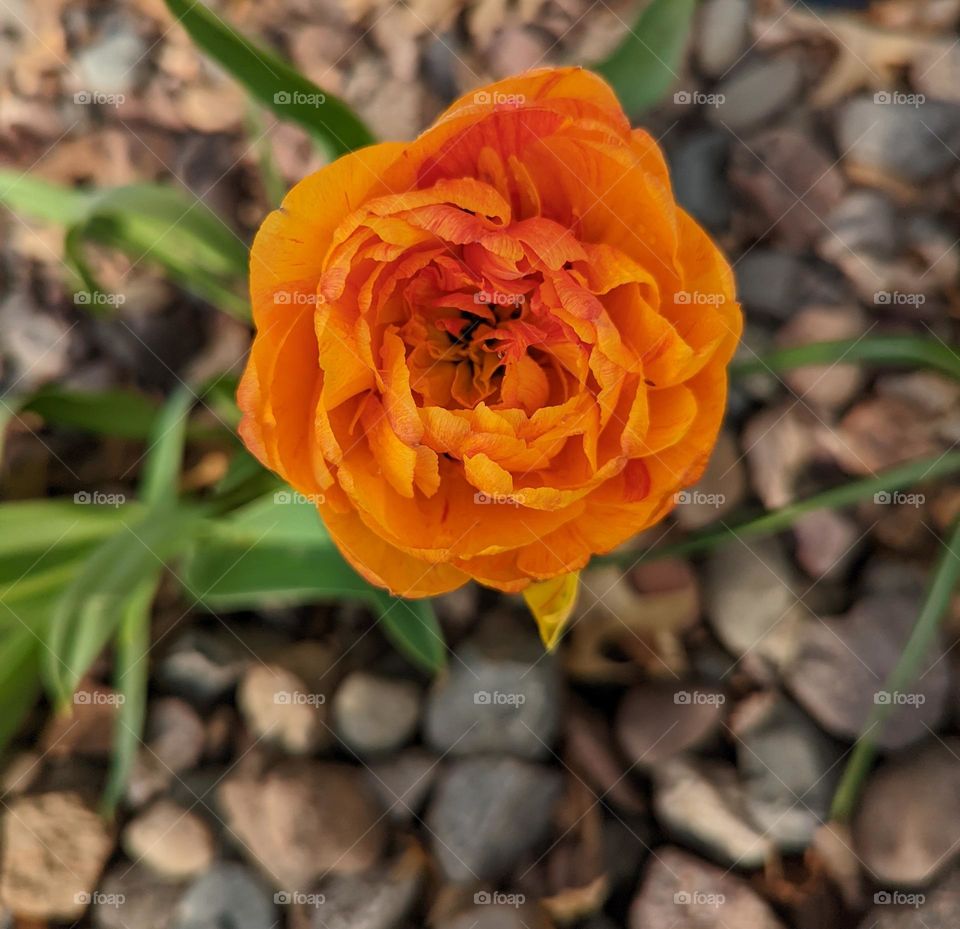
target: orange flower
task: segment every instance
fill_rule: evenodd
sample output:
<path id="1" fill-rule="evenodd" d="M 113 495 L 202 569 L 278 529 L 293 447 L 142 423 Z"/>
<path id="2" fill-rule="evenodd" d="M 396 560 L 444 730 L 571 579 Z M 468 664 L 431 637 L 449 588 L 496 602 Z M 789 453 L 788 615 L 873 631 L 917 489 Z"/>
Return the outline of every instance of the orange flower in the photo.
<path id="1" fill-rule="evenodd" d="M 316 496 L 322 518 L 345 557 L 367 579 L 400 595 L 419 597 L 451 590 L 471 579 L 509 593 L 552 578 L 528 594 L 540 613 L 550 613 L 550 599 L 569 601 L 570 574 L 668 514 L 677 491 L 698 479 L 710 454 L 726 403 L 726 368 L 742 329 L 730 268 L 708 237 L 674 201 L 663 156 L 647 132 L 631 129 L 611 89 L 580 68 L 534 71 L 466 95 L 413 143 L 382 143 L 347 155 L 298 183 L 262 225 L 251 252 L 251 295 L 257 332 L 239 392 L 242 439 L 257 457 L 302 493 Z"/>

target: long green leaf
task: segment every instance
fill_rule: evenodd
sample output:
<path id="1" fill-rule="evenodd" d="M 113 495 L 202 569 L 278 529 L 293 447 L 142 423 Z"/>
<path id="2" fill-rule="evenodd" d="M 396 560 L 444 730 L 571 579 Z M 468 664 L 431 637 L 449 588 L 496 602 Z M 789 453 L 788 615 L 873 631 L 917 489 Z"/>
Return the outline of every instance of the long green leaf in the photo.
<path id="1" fill-rule="evenodd" d="M 779 350 L 751 359 L 734 362 L 730 368 L 731 377 L 737 378 L 766 373 L 776 373 L 807 365 L 866 362 L 892 366 L 919 366 L 933 369 L 960 380 L 960 354 L 940 341 L 920 336 L 876 336 L 856 339 L 813 343 Z"/>
<path id="2" fill-rule="evenodd" d="M 628 114 L 637 115 L 660 101 L 677 80 L 680 66 L 697 0 L 653 0 L 644 9 L 626 37 L 608 58 L 594 68 L 612 85 Z"/>
<path id="3" fill-rule="evenodd" d="M 221 19 L 198 0 L 166 0 L 167 6 L 198 46 L 244 86 L 253 98 L 282 118 L 297 123 L 306 129 L 334 155 L 341 155 L 372 143 L 374 137 L 362 122 L 346 104 L 331 94 L 326 93 L 271 52 L 255 45 Z"/>
<path id="4" fill-rule="evenodd" d="M 129 390 L 115 389 L 98 392 L 84 392 L 68 390 L 56 385 L 46 385 L 26 400 L 24 409 L 36 413 L 51 424 L 71 427 L 98 434 L 145 440 L 150 434 L 154 419 L 160 408 L 159 404 L 142 395 Z"/>
<path id="5" fill-rule="evenodd" d="M 10 740 L 18 731 L 26 715 L 35 704 L 40 692 L 40 677 L 38 671 L 38 660 L 40 645 L 32 626 L 39 628 L 43 620 L 43 614 L 32 615 L 24 611 L 20 623 L 0 633 L 0 705 L 4 709 L 0 716 L 0 752 L 4 751 Z"/>
<path id="6" fill-rule="evenodd" d="M 151 431 L 149 447 L 141 481 L 140 496 L 144 503 L 151 507 L 163 508 L 175 506 L 178 494 L 178 487 L 186 437 L 188 417 L 194 398 L 193 392 L 184 385 L 175 390 L 155 420 Z"/>
<path id="7" fill-rule="evenodd" d="M 907 643 L 896 665 L 885 681 L 882 689 L 890 693 L 903 692 L 916 680 L 922 663 L 929 654 L 940 628 L 941 621 L 948 611 L 953 593 L 960 581 L 960 521 L 954 527 L 933 573 L 926 597 Z M 887 718 L 897 705 L 892 703 L 875 705 L 849 759 L 832 803 L 831 816 L 833 820 L 846 821 L 853 814 L 863 784 L 877 753 L 877 741 Z"/>
<path id="8" fill-rule="evenodd" d="M 44 660 L 44 675 L 52 697 L 61 705 L 66 704 L 84 674 L 115 632 L 131 595 L 142 584 L 151 578 L 162 565 L 189 546 L 201 521 L 199 513 L 185 509 L 174 509 L 167 512 L 152 510 L 136 524 L 128 526 L 98 545 L 83 563 L 80 569 L 59 600 L 53 612 Z"/>
<path id="9" fill-rule="evenodd" d="M 377 590 L 371 594 L 371 600 L 378 614 L 378 620 L 385 634 L 400 652 L 429 673 L 436 674 L 445 668 L 447 661 L 447 650 L 444 637 L 431 602 L 427 599 L 407 600 L 391 596 L 385 592 Z"/>
<path id="10" fill-rule="evenodd" d="M 147 659 L 150 643 L 150 623 L 151 607 L 159 585 L 161 572 L 157 571 L 153 577 L 140 583 L 126 601 L 115 641 L 115 660 L 114 675 L 116 692 L 123 697 L 117 713 L 109 776 L 102 802 L 104 813 L 112 815 L 124 791 L 141 739 L 146 711 L 148 675 L 149 665 Z"/>

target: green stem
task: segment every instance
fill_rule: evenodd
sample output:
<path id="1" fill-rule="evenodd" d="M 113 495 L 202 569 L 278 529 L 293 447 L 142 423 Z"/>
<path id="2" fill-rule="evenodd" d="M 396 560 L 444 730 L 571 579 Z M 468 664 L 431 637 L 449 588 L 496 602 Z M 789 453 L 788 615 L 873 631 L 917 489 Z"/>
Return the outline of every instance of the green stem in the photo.
<path id="1" fill-rule="evenodd" d="M 671 556 L 687 555 L 711 549 L 734 536 L 745 537 L 770 535 L 790 528 L 800 517 L 816 510 L 850 506 L 881 492 L 891 492 L 924 481 L 960 473 L 960 452 L 951 452 L 902 465 L 876 476 L 855 481 L 827 490 L 758 517 L 696 533 L 681 542 L 656 548 L 639 554 L 635 551 L 617 552 L 594 559 L 595 564 L 615 564 L 626 568 L 640 561 Z"/>
<path id="2" fill-rule="evenodd" d="M 960 520 L 952 530 L 932 577 L 925 601 L 906 645 L 896 665 L 885 681 L 883 690 L 891 694 L 903 691 L 916 680 L 921 663 L 929 653 L 960 577 Z M 831 818 L 838 821 L 847 821 L 854 812 L 863 783 L 871 768 L 877 753 L 877 739 L 887 718 L 897 705 L 892 702 L 875 704 L 865 727 L 856 743 L 834 798 L 831 810 Z"/>
<path id="3" fill-rule="evenodd" d="M 944 343 L 921 336 L 878 336 L 856 339 L 814 343 L 775 351 L 758 358 L 734 362 L 730 368 L 731 377 L 735 378 L 764 373 L 775 373 L 806 365 L 817 364 L 868 362 L 898 366 L 917 365 L 937 370 L 960 380 L 960 355 Z"/>

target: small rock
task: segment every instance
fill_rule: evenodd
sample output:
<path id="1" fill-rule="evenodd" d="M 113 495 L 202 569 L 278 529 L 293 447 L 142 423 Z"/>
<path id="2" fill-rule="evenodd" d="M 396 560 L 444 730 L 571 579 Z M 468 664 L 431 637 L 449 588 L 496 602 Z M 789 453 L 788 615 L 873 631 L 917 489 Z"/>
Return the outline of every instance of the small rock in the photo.
<path id="1" fill-rule="evenodd" d="M 485 631 L 459 648 L 447 676 L 438 680 L 431 691 L 427 704 L 424 730 L 427 743 L 438 752 L 462 755 L 480 752 L 505 752 L 528 758 L 539 758 L 547 755 L 558 731 L 560 707 L 560 688 L 556 665 L 552 656 L 545 655 L 539 642 L 530 636 L 511 631 L 504 640 Z"/>
<path id="2" fill-rule="evenodd" d="M 950 738 L 943 741 L 936 737 L 910 753 L 892 758 L 868 779 L 854 823 L 853 833 L 857 852 L 866 868 L 881 885 L 915 888 L 925 887 L 960 855 L 960 846 L 957 842 L 957 823 L 960 819 L 960 792 L 956 789 L 960 779 L 960 739 Z"/>
<path id="3" fill-rule="evenodd" d="M 721 762 L 696 761 L 679 757 L 663 762 L 654 772 L 654 812 L 664 830 L 679 841 L 697 849 L 725 866 L 747 869 L 759 868 L 775 850 L 771 839 L 752 827 L 747 818 L 744 796 L 733 767 Z"/>
<path id="4" fill-rule="evenodd" d="M 884 682 L 899 659 L 920 607 L 919 596 L 887 593 L 868 596 L 856 603 L 846 616 L 836 619 L 804 620 L 802 627 L 799 651 L 784 671 L 785 682 L 808 712 L 829 732 L 841 738 L 853 740 L 861 734 L 877 704 L 889 703 L 896 706 L 874 737 L 882 748 L 893 750 L 909 745 L 937 727 L 946 710 L 949 697 L 950 678 L 948 662 L 942 660 L 942 645 L 937 641 L 922 663 L 917 680 L 903 693 L 890 694 L 883 690 Z"/>
<path id="5" fill-rule="evenodd" d="M 874 172 L 910 183 L 919 183 L 938 175 L 954 165 L 954 152 L 960 144 L 960 106 L 936 100 L 928 101 L 921 106 L 915 106 L 908 102 L 876 102 L 883 94 L 858 96 L 847 101 L 839 110 L 836 127 L 837 145 L 844 157 L 848 172 Z"/>
<path id="6" fill-rule="evenodd" d="M 274 664 L 252 664 L 245 673 L 238 688 L 237 702 L 246 724 L 253 735 L 294 755 L 309 755 L 331 740 L 326 723 L 326 693 L 313 693 L 301 679 L 286 669 Z"/>
<path id="7" fill-rule="evenodd" d="M 708 620 L 721 643 L 737 658 L 751 656 L 779 668 L 791 659 L 797 648 L 797 631 L 806 611 L 794 592 L 796 576 L 780 545 L 775 539 L 760 539 L 724 546 L 712 552 L 707 561 L 705 597 Z"/>
<path id="8" fill-rule="evenodd" d="M 757 247 L 746 253 L 736 266 L 736 274 L 740 299 L 748 309 L 761 312 L 781 320 L 788 318 L 810 294 L 810 270 L 801 258 L 786 252 L 762 247 Z"/>
<path id="9" fill-rule="evenodd" d="M 673 929 L 728 929 L 735 926 L 744 929 L 784 929 L 782 924 L 764 900 L 742 879 L 675 848 L 666 846 L 655 850 L 645 874 L 639 892 L 630 909 L 629 929 L 652 929 L 657 926 Z"/>
<path id="10" fill-rule="evenodd" d="M 395 929 L 403 923 L 419 896 L 424 872 L 424 854 L 418 849 L 413 848 L 390 867 L 382 866 L 364 875 L 337 876 L 323 883 L 320 889 L 324 900 L 316 909 L 313 916 L 313 929 Z"/>
<path id="11" fill-rule="evenodd" d="M 418 814 L 439 772 L 439 760 L 429 752 L 414 748 L 378 763 L 371 764 L 367 770 L 368 781 L 392 820 L 402 823 L 408 822 Z"/>
<path id="12" fill-rule="evenodd" d="M 649 768 L 688 749 L 700 746 L 718 731 L 723 717 L 726 695 L 717 688 L 696 686 L 686 682 L 682 684 L 658 683 L 654 682 L 641 684 L 631 689 L 623 699 L 617 711 L 615 729 L 617 739 L 630 764 Z"/>
<path id="13" fill-rule="evenodd" d="M 780 375 L 794 393 L 805 402 L 823 411 L 839 410 L 857 396 L 864 382 L 862 366 L 851 364 L 832 364 L 828 365 L 811 365 L 793 369 Z M 780 347 L 796 347 L 816 342 L 858 338 L 867 329 L 864 315 L 857 305 L 847 306 L 809 306 L 794 315 L 778 333 L 777 342 Z"/>
<path id="14" fill-rule="evenodd" d="M 99 37 L 91 44 L 75 52 L 70 73 L 75 75 L 76 89 L 105 94 L 127 94 L 132 90 L 138 78 L 138 65 L 145 62 L 148 46 L 137 30 L 135 20 L 126 16 L 110 16 L 104 23 Z"/>
<path id="15" fill-rule="evenodd" d="M 893 258 L 899 244 L 896 210 L 890 200 L 881 192 L 868 189 L 857 189 L 848 193 L 824 219 L 829 231 L 825 233 L 819 245 L 820 252 L 826 260 L 839 264 L 851 251 L 855 255 L 865 251 L 883 259 Z"/>
<path id="16" fill-rule="evenodd" d="M 182 697 L 199 706 L 208 706 L 218 701 L 234 688 L 249 661 L 249 655 L 236 640 L 207 630 L 191 629 L 176 640 L 171 649 L 160 661 L 157 673 L 160 684 L 174 695 Z"/>
<path id="17" fill-rule="evenodd" d="M 426 822 L 431 833 L 434 855 L 448 879 L 461 883 L 499 880 L 518 860 L 544 838 L 560 791 L 560 775 L 554 770 L 510 757 L 481 756 L 454 761 L 442 775 L 427 813 Z"/>
<path id="18" fill-rule="evenodd" d="M 488 64 L 491 73 L 495 79 L 511 76 L 541 65 L 554 44 L 544 32 L 534 27 L 521 25 L 515 27 L 509 26 L 499 30 L 490 46 Z"/>
<path id="19" fill-rule="evenodd" d="M 732 197 L 725 176 L 729 139 L 721 130 L 703 130 L 693 134 L 677 147 L 671 160 L 673 189 L 678 203 L 700 222 L 714 232 L 722 231 L 728 227 L 732 210 Z"/>
<path id="20" fill-rule="evenodd" d="M 161 879 L 138 863 L 121 862 L 108 871 L 99 884 L 91 918 L 96 929 L 170 929 L 173 913 L 184 891 L 183 885 Z"/>
<path id="21" fill-rule="evenodd" d="M 716 93 L 723 98 L 719 106 L 707 109 L 707 119 L 716 125 L 725 126 L 737 133 L 770 120 L 783 110 L 799 96 L 803 85 L 803 71 L 798 58 L 786 54 L 773 58 L 754 57 L 722 80 L 716 87 Z"/>
<path id="22" fill-rule="evenodd" d="M 361 756 L 384 754 L 397 750 L 412 739 L 416 731 L 420 714 L 420 689 L 414 682 L 387 678 L 356 670 L 341 683 L 333 698 L 333 720 L 337 734 L 342 741 Z"/>
<path id="23" fill-rule="evenodd" d="M 0 851 L 0 902 L 25 920 L 70 922 L 79 918 L 88 906 L 94 886 L 113 847 L 113 839 L 102 819 L 76 792 L 50 792 L 34 795 L 17 797 L 5 803 L 2 819 L 2 847 Z"/>
<path id="24" fill-rule="evenodd" d="M 818 423 L 814 416 L 795 400 L 788 400 L 781 404 L 769 404 L 748 419 L 740 440 L 745 448 L 753 488 L 768 510 L 776 510 L 794 501 L 798 482 L 808 470 L 811 461 L 818 452 L 816 429 Z"/>
<path id="25" fill-rule="evenodd" d="M 127 824 L 122 837 L 122 844 L 128 856 L 162 877 L 177 880 L 197 875 L 209 868 L 214 856 L 214 845 L 211 830 L 203 820 L 194 813 L 168 800 L 160 800 Z"/>
<path id="26" fill-rule="evenodd" d="M 844 575 L 861 548 L 859 543 L 864 534 L 857 522 L 837 510 L 824 509 L 807 513 L 796 521 L 793 528 L 796 539 L 796 560 L 812 578 L 836 578 Z"/>
<path id="27" fill-rule="evenodd" d="M 714 78 L 723 77 L 726 71 L 734 65 L 745 51 L 749 40 L 749 25 L 751 13 L 749 0 L 707 0 L 700 9 L 697 33 L 697 55 L 701 70 L 708 76 Z"/>
<path id="28" fill-rule="evenodd" d="M 719 520 L 738 507 L 745 497 L 747 490 L 747 480 L 743 459 L 734 436 L 728 431 L 724 430 L 719 434 L 706 470 L 697 484 L 680 493 L 677 498 L 683 502 L 672 511 L 677 523 L 686 530 L 700 529 Z"/>
<path id="29" fill-rule="evenodd" d="M 542 912 L 532 904 L 490 903 L 481 901 L 464 911 L 459 912 L 453 916 L 441 919 L 436 925 L 436 929 L 551 929 Z M 474 896 L 478 897 L 484 892 L 480 891 Z"/>
<path id="30" fill-rule="evenodd" d="M 953 929 L 960 924 L 960 872 L 955 872 L 929 893 L 918 896 L 901 892 L 879 891 L 874 894 L 874 904 L 859 925 L 859 929 Z"/>
<path id="31" fill-rule="evenodd" d="M 172 929 L 275 929 L 279 924 L 279 914 L 268 889 L 246 868 L 233 862 L 221 862 L 197 879 L 186 892 L 177 909 Z"/>
<path id="32" fill-rule="evenodd" d="M 38 306 L 28 294 L 17 291 L 0 300 L 0 363 L 3 373 L 1 384 L 8 388 L 15 384 L 19 393 L 28 394 L 45 382 L 62 377 L 67 373 L 75 336 L 72 326 Z"/>
<path id="33" fill-rule="evenodd" d="M 54 715 L 46 725 L 40 740 L 40 746 L 45 759 L 62 760 L 74 755 L 88 757 L 108 758 L 112 750 L 114 730 L 119 703 L 113 690 L 85 679 L 75 694 L 71 712 Z"/>
<path id="34" fill-rule="evenodd" d="M 293 759 L 283 761 L 261 776 L 250 776 L 246 771 L 236 771 L 219 785 L 217 797 L 229 827 L 235 834 L 243 849 L 282 890 L 305 892 L 325 873 L 355 873 L 369 868 L 379 859 L 386 840 L 386 833 L 377 807 L 355 768 L 345 765 Z"/>
<path id="35" fill-rule="evenodd" d="M 127 801 L 135 808 L 141 806 L 169 786 L 174 777 L 196 766 L 202 757 L 205 740 L 204 723 L 189 704 L 177 698 L 168 697 L 155 700 L 150 703 L 145 730 L 145 750 L 138 751 L 126 789 Z"/>
<path id="36" fill-rule="evenodd" d="M 773 692 L 755 694 L 738 705 L 732 720 L 731 730 L 736 740 L 737 765 L 743 787 L 746 810 L 756 826 L 785 852 L 801 851 L 810 844 L 819 825 L 827 819 L 830 805 L 840 771 L 836 764 L 840 756 L 839 750 L 793 703 Z"/>
<path id="37" fill-rule="evenodd" d="M 823 149 L 810 135 L 791 128 L 776 128 L 751 137 L 748 142 L 734 147 L 729 169 L 730 184 L 743 195 L 747 216 L 758 237 L 770 237 L 788 249 L 799 250 L 807 248 L 823 234 L 823 222 L 821 218 L 838 204 L 844 191 L 845 180 L 832 155 Z"/>

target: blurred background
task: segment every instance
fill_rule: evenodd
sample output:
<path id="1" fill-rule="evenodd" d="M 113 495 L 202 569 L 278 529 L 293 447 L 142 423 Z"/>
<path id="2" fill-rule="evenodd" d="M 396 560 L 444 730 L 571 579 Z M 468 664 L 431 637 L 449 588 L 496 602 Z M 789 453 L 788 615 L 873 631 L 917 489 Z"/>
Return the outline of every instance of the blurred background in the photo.
<path id="1" fill-rule="evenodd" d="M 471 585 L 414 612 L 355 593 L 321 597 L 299 578 L 316 568 L 311 511 L 266 482 L 261 491 L 297 513 L 270 540 L 272 562 L 247 560 L 242 542 L 264 526 L 255 507 L 221 524 L 164 574 L 163 556 L 143 561 L 138 524 L 171 550 L 192 523 L 150 508 L 168 492 L 222 502 L 254 476 L 235 445 L 232 391 L 250 341 L 242 279 L 230 276 L 262 218 L 290 185 L 326 161 L 303 129 L 251 104 L 241 85 L 195 46 L 161 1 L 0 0 L 0 329 L 0 634 L 0 735 L 7 741 L 0 792 L 0 927 L 95 926 L 99 929 L 541 929 L 820 929 L 953 929 L 960 924 L 960 722 L 954 549 L 943 544 L 960 509 L 960 389 L 956 346 L 960 236 L 960 0 L 878 0 L 872 3 L 701 0 L 670 34 L 651 32 L 653 55 L 669 73 L 660 101 L 640 119 L 667 151 L 677 197 L 730 254 L 747 320 L 725 427 L 707 475 L 635 549 L 588 571 L 574 624 L 556 654 L 546 656 L 520 602 Z M 602 63 L 644 19 L 638 0 L 216 0 L 214 13 L 350 105 L 380 139 L 411 139 L 462 92 L 534 66 Z M 850 348 L 801 366 L 776 362 L 810 343 L 845 341 Z M 442 632 L 447 648 L 414 643 L 386 619 Z M 793 513 L 767 530 L 727 532 L 772 511 Z M 791 511 L 794 504 L 853 481 L 857 492 Z M 173 433 L 173 467 L 151 454 Z M 900 467 L 899 489 L 869 480 Z M 909 643 L 910 676 L 891 678 Z M 647 545 L 666 556 L 638 560 Z"/>

